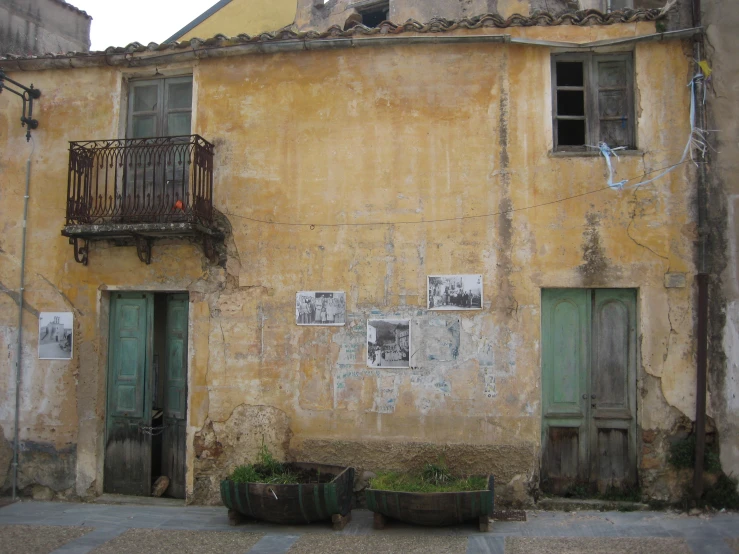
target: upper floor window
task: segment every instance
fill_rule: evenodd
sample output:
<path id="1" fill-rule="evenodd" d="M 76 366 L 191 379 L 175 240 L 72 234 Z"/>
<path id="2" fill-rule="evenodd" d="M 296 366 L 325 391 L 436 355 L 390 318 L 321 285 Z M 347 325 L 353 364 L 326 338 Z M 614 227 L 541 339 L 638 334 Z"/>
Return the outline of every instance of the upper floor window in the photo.
<path id="1" fill-rule="evenodd" d="M 613 148 L 620 146 L 635 148 L 635 135 L 633 89 L 633 66 L 631 54 L 588 54 L 556 54 L 552 58 L 552 66 L 554 150 L 587 151 L 603 142 Z"/>
<path id="2" fill-rule="evenodd" d="M 127 134 L 128 138 L 143 138 L 186 135 L 191 135 L 192 95 L 192 76 L 136 81 L 130 82 Z"/>
<path id="3" fill-rule="evenodd" d="M 634 0 L 606 0 L 606 11 L 610 12 L 613 11 L 618 11 L 626 9 L 634 9 Z"/>
<path id="4" fill-rule="evenodd" d="M 389 20 L 390 0 L 360 0 L 349 5 L 349 7 L 356 11 L 349 16 L 345 22 L 344 27 L 345 31 L 361 23 L 363 25 L 371 28 L 376 27 L 384 21 Z"/>
<path id="5" fill-rule="evenodd" d="M 358 10 L 362 18 L 362 24 L 371 28 L 376 27 L 389 18 L 389 1 L 371 4 L 371 5 L 365 8 Z"/>

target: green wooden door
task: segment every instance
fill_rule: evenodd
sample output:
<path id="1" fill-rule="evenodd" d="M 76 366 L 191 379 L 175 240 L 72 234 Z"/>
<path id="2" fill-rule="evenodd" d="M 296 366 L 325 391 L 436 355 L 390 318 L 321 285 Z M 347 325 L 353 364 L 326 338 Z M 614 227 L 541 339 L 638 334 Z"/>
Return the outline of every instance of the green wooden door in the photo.
<path id="1" fill-rule="evenodd" d="M 151 332 L 153 319 L 153 298 L 151 294 L 139 293 L 114 293 L 111 299 L 106 419 L 106 430 L 104 468 L 104 491 L 111 493 L 137 495 L 149 495 L 151 483 L 151 435 L 142 432 L 141 427 L 150 425 L 151 416 L 149 375 L 147 370 L 152 356 Z"/>
<path id="2" fill-rule="evenodd" d="M 589 291 L 578 289 L 549 289 L 542 292 L 542 358 L 543 432 L 542 487 L 556 493 L 564 492 L 575 482 L 582 482 L 588 480 L 588 367 L 590 306 Z"/>
<path id="3" fill-rule="evenodd" d="M 542 294 L 542 489 L 561 494 L 577 484 L 604 491 L 609 486 L 623 487 L 636 484 L 635 424 L 636 326 L 636 292 L 631 289 L 545 289 Z"/>
<path id="4" fill-rule="evenodd" d="M 170 478 L 168 495 L 178 498 L 185 498 L 185 478 L 187 379 L 188 299 L 187 294 L 172 294 L 167 296 L 167 325 L 164 394 L 164 429 L 162 447 L 162 472 Z"/>

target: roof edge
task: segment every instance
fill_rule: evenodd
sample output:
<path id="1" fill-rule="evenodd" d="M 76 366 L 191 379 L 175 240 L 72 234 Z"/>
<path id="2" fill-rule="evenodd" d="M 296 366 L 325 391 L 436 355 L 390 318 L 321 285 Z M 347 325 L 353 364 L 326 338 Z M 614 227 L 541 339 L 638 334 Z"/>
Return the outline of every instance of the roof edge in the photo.
<path id="1" fill-rule="evenodd" d="M 425 24 L 410 19 L 401 25 L 386 21 L 377 27 L 369 28 L 361 24 L 347 30 L 335 25 L 322 32 L 313 31 L 297 32 L 288 27 L 272 33 L 263 33 L 252 36 L 246 34 L 230 37 L 219 34 L 206 40 L 195 38 L 185 41 L 144 45 L 136 42 L 124 47 L 109 47 L 105 51 L 87 52 L 70 52 L 63 54 L 47 54 L 40 56 L 17 56 L 11 54 L 0 58 L 0 67 L 7 69 L 20 66 L 18 62 L 25 62 L 41 69 L 85 67 L 115 63 L 120 58 L 129 66 L 149 63 L 153 60 L 187 56 L 207 57 L 209 52 L 223 50 L 254 50 L 275 52 L 284 46 L 287 50 L 295 43 L 305 44 L 305 49 L 319 49 L 330 43 L 367 43 L 370 38 L 374 42 L 391 42 L 400 36 L 424 36 L 433 41 L 456 35 L 460 32 L 485 29 L 522 27 L 570 25 L 583 27 L 657 21 L 667 16 L 664 9 L 639 9 L 604 14 L 595 10 L 563 14 L 558 17 L 540 11 L 527 18 L 517 14 L 505 19 L 497 14 L 487 14 L 455 21 L 436 18 Z"/>
<path id="2" fill-rule="evenodd" d="M 167 43 L 175 41 L 179 38 L 199 25 L 228 4 L 232 2 L 232 0 L 221 0 L 208 9 L 163 42 L 163 43 Z"/>
<path id="3" fill-rule="evenodd" d="M 53 0 L 53 2 L 61 6 L 77 13 L 85 17 L 89 20 L 93 19 L 91 15 L 90 15 L 85 11 L 69 3 L 64 0 Z"/>
<path id="4" fill-rule="evenodd" d="M 253 54 L 272 54 L 284 52 L 313 51 L 345 48 L 391 46 L 401 43 L 408 44 L 503 43 L 565 49 L 569 51 L 590 51 L 597 48 L 630 44 L 649 41 L 661 42 L 668 40 L 693 38 L 702 34 L 704 29 L 700 27 L 681 30 L 581 43 L 561 42 L 512 37 L 504 34 L 486 35 L 475 34 L 443 36 L 415 35 L 333 38 L 311 40 L 306 38 L 286 40 L 275 43 L 254 42 L 250 43 L 227 42 L 209 46 L 199 45 L 190 49 L 171 52 L 148 52 L 144 55 L 134 57 L 127 53 L 106 54 L 102 53 L 76 58 L 73 64 L 71 58 L 20 58 L 0 59 L 0 68 L 9 71 L 35 71 L 51 69 L 76 69 L 99 66 L 124 66 L 128 68 L 136 68 L 157 66 L 162 68 L 162 63 L 189 62 L 195 62 L 202 59 L 228 57 Z"/>

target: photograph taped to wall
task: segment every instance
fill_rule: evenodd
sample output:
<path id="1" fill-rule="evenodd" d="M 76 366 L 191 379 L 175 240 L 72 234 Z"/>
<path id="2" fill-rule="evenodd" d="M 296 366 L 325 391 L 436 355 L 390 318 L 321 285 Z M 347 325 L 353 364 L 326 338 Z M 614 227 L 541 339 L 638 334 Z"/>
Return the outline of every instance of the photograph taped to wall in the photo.
<path id="1" fill-rule="evenodd" d="M 296 324 L 301 325 L 326 326 L 337 326 L 344 325 L 346 321 L 346 305 L 345 292 L 341 291 L 327 292 L 305 291 L 301 291 L 296 293 Z"/>
<path id="2" fill-rule="evenodd" d="M 427 296 L 428 309 L 433 310 L 478 310 L 482 309 L 483 290 L 482 285 L 482 275 L 441 275 L 433 276 L 429 275 L 427 283 Z"/>
<path id="3" fill-rule="evenodd" d="M 367 327 L 367 367 L 399 368 L 410 368 L 410 346 L 411 342 L 410 327 L 410 320 L 391 320 L 368 320 Z"/>
<path id="4" fill-rule="evenodd" d="M 39 328 L 38 355 L 39 359 L 63 359 L 68 360 L 72 358 L 73 346 L 73 312 L 41 312 L 39 315 Z"/>

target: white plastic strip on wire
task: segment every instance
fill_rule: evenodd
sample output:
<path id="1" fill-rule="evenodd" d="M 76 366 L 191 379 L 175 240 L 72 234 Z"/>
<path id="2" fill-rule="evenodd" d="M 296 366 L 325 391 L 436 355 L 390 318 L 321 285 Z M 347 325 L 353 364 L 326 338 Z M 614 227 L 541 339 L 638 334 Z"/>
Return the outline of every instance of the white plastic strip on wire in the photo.
<path id="1" fill-rule="evenodd" d="M 700 72 L 692 79 L 688 85 L 691 89 L 690 94 L 690 134 L 681 158 L 679 162 L 671 166 L 664 171 L 652 178 L 626 187 L 627 179 L 613 183 L 613 170 L 611 156 L 618 158 L 616 151 L 626 147 L 610 148 L 604 141 L 599 144 L 598 148 L 605 159 L 609 172 L 607 184 L 612 190 L 621 190 L 640 187 L 653 182 L 663 177 L 684 163 L 690 154 L 691 161 L 697 166 L 698 164 L 693 155 L 693 149 L 698 150 L 703 158 L 709 146 L 706 137 L 706 131 L 695 126 L 696 107 L 695 106 L 695 85 L 696 81 L 704 78 Z"/>

